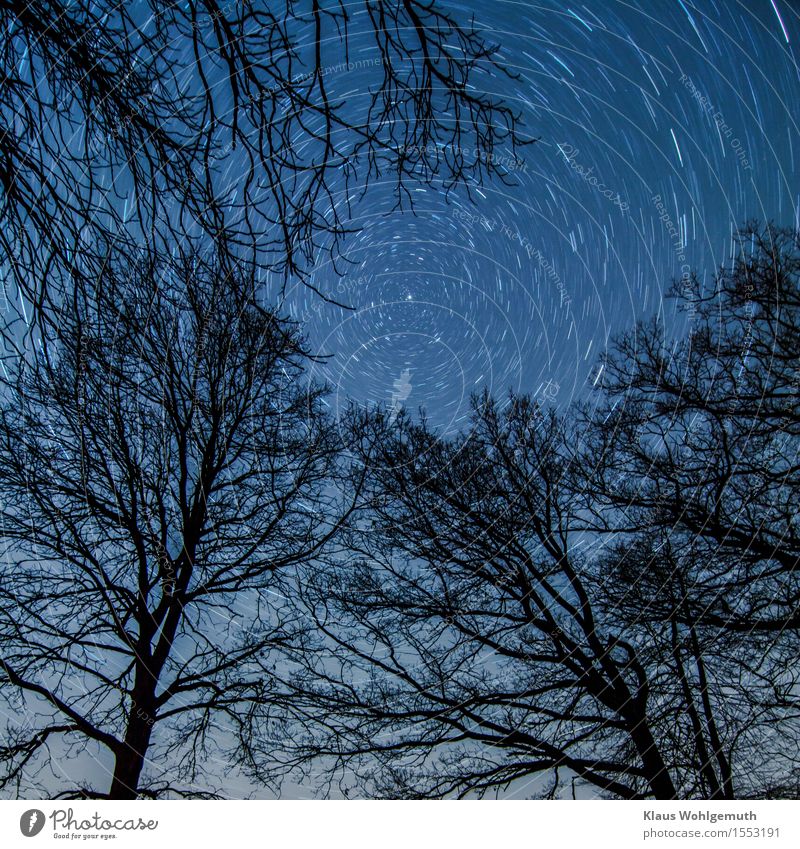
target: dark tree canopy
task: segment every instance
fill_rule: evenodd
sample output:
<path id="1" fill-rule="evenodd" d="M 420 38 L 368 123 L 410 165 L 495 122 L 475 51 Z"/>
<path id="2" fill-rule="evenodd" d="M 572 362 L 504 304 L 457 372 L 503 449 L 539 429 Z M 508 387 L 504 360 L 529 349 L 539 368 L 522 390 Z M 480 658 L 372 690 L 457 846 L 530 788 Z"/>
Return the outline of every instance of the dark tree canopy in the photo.
<path id="1" fill-rule="evenodd" d="M 97 758 L 86 778 L 69 773 L 58 782 L 60 795 L 124 798 L 213 792 L 201 766 L 208 750 L 246 763 L 253 723 L 271 723 L 270 650 L 302 638 L 303 627 L 283 603 L 282 576 L 321 552 L 347 509 L 335 483 L 340 440 L 323 411 L 321 389 L 303 381 L 301 364 L 306 356 L 294 327 L 257 305 L 247 283 L 224 275 L 218 262 L 191 255 L 165 258 L 144 254 L 111 262 L 89 296 L 87 292 L 60 311 L 58 344 L 26 358 L 4 382 L 0 417 L 0 532 L 6 564 L 0 583 L 0 681 L 4 696 L 21 709 L 4 730 L 1 782 L 28 791 L 52 792 L 47 752 L 60 750 Z M 108 780 L 97 779 L 98 769 L 109 771 Z"/>
<path id="2" fill-rule="evenodd" d="M 679 781 L 695 780 L 667 768 L 660 714 L 651 715 L 649 658 L 592 601 L 590 561 L 581 548 L 569 484 L 571 462 L 563 423 L 525 398 L 513 399 L 506 411 L 485 397 L 476 401 L 473 425 L 465 436 L 448 441 L 424 426 L 403 422 L 396 431 L 381 417 L 359 423 L 364 461 L 371 470 L 369 508 L 351 540 L 360 557 L 355 565 L 333 561 L 316 588 L 314 610 L 319 627 L 340 647 L 335 654 L 344 658 L 335 680 L 321 668 L 310 669 L 307 697 L 343 719 L 321 751 L 381 794 L 418 796 L 483 793 L 544 772 L 554 794 L 570 773 L 599 789 L 626 798 L 675 796 Z M 313 728 L 308 746 L 318 746 Z"/>
<path id="3" fill-rule="evenodd" d="M 324 762 L 331 780 L 349 781 L 353 792 L 409 796 L 463 795 L 530 786 L 534 795 L 561 795 L 568 785 L 622 798 L 724 798 L 798 795 L 797 712 L 800 701 L 798 686 L 797 411 L 798 235 L 769 228 L 743 232 L 737 262 L 719 274 L 712 292 L 692 292 L 695 322 L 689 339 L 671 342 L 656 322 L 621 336 L 605 362 L 598 403 L 557 414 L 526 397 L 476 398 L 471 426 L 460 436 L 445 436 L 425 424 L 377 413 L 353 418 L 359 449 L 355 470 L 368 469 L 366 501 L 348 525 L 349 559 L 332 558 L 307 587 L 306 599 L 332 657 L 298 656 L 307 673 L 294 679 L 305 735 L 298 735 L 292 764 Z"/>
<path id="4" fill-rule="evenodd" d="M 800 243 L 796 231 L 749 227 L 740 235 L 734 264 L 720 271 L 710 292 L 703 293 L 696 280 L 693 292 L 682 297 L 695 316 L 689 337 L 673 344 L 656 323 L 642 325 L 620 338 L 604 364 L 604 399 L 587 456 L 603 456 L 586 485 L 586 504 L 598 518 L 597 528 L 610 530 L 618 541 L 611 556 L 625 570 L 630 549 L 639 571 L 646 548 L 654 551 L 649 581 L 640 584 L 642 590 L 663 580 L 682 580 L 685 586 L 673 590 L 686 597 L 681 615 L 726 630 L 744 633 L 797 631 L 800 621 L 800 532 L 796 523 L 800 502 L 800 353 Z M 665 564 L 663 575 L 657 564 L 664 539 L 681 567 Z M 671 609 L 669 600 L 656 594 L 646 608 L 657 616 Z"/>
<path id="5" fill-rule="evenodd" d="M 339 257 L 351 203 L 376 179 L 393 180 L 396 202 L 411 204 L 409 186 L 420 181 L 445 188 L 479 184 L 486 175 L 508 179 L 495 154 L 496 147 L 524 145 L 516 111 L 483 92 L 483 79 L 504 69 L 494 61 L 495 47 L 433 3 L 410 0 L 368 0 L 355 8 L 336 2 L 235 2 L 141 3 L 32 1 L 0 3 L 0 27 L 7 35 L 0 50 L 0 211 L 2 262 L 14 271 L 15 282 L 40 319 L 49 315 L 41 308 L 102 267 L 110 242 L 149 243 L 159 249 L 187 239 L 214 241 L 219 258 L 247 267 L 252 275 L 296 275 L 303 279 L 324 256 Z M 367 85 L 356 93 L 341 80 L 356 68 Z"/>

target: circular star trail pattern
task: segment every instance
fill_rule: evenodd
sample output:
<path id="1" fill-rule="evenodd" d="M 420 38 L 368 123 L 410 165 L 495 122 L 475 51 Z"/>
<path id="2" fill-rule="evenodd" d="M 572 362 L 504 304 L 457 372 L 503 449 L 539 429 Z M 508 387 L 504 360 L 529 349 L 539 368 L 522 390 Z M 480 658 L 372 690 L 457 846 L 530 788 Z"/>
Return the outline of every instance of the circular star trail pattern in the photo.
<path id="1" fill-rule="evenodd" d="M 587 395 L 597 377 L 597 360 L 613 335 L 656 313 L 678 334 L 687 321 L 664 296 L 670 282 L 696 269 L 706 284 L 716 268 L 730 261 L 735 231 L 750 218 L 796 226 L 800 223 L 797 171 L 800 16 L 786 0 L 643 0 L 636 2 L 539 3 L 498 1 L 465 3 L 443 0 L 443 6 L 462 22 L 474 17 L 476 28 L 500 46 L 499 56 L 510 76 L 483 74 L 484 90 L 519 109 L 531 146 L 496 153 L 508 166 L 510 185 L 490 181 L 446 194 L 433 187 L 413 188 L 414 213 L 394 209 L 393 180 L 373 184 L 363 199 L 340 197 L 342 205 L 352 201 L 354 234 L 346 241 L 347 262 L 321 264 L 312 275 L 313 290 L 298 283 L 287 290 L 284 311 L 299 321 L 313 351 L 330 356 L 309 367 L 312 377 L 331 384 L 330 406 L 341 412 L 352 398 L 361 405 L 422 409 L 444 433 L 459 430 L 469 417 L 471 394 L 487 389 L 498 398 L 509 390 L 526 392 L 560 407 Z M 345 4 L 349 14 L 350 59 L 354 66 L 325 78 L 337 97 L 362 116 L 376 70 L 363 7 Z M 249 792 L 228 780 L 228 793 Z"/>
<path id="2" fill-rule="evenodd" d="M 332 355 L 313 375 L 332 384 L 337 408 L 351 398 L 365 405 L 401 403 L 414 412 L 421 408 L 446 432 L 465 424 L 471 394 L 486 387 L 498 397 L 511 389 L 530 393 L 560 407 L 586 394 L 596 377 L 597 359 L 614 334 L 655 313 L 678 333 L 686 319 L 664 295 L 670 284 L 695 270 L 707 285 L 716 269 L 730 261 L 733 235 L 749 218 L 797 226 L 798 68 L 794 49 L 800 35 L 799 15 L 783 0 L 748 2 L 608 2 L 568 6 L 553 3 L 485 2 L 447 4 L 462 21 L 474 15 L 477 28 L 500 47 L 499 58 L 513 77 L 483 75 L 485 90 L 510 102 L 522 115 L 526 134 L 537 141 L 517 152 L 497 151 L 515 185 L 488 183 L 448 194 L 425 187 L 413 192 L 415 214 L 394 210 L 390 182 L 372 186 L 365 201 L 354 206 L 354 224 L 361 230 L 346 241 L 348 265 L 317 267 L 312 282 L 323 294 L 348 308 L 322 302 L 315 293 L 298 286 L 288 294 L 288 313 L 301 321 L 315 351 Z M 336 75 L 337 93 L 356 109 L 368 94 L 369 70 L 358 67 Z M 355 8 L 351 24 L 353 64 L 371 57 L 357 46 L 364 15 Z"/>

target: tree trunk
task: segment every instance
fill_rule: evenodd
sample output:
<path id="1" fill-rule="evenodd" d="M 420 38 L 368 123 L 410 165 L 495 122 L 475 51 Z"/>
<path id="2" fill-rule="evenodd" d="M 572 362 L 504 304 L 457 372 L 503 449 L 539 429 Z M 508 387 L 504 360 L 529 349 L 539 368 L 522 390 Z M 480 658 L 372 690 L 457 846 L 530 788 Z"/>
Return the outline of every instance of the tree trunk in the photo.
<path id="1" fill-rule="evenodd" d="M 671 777 L 655 741 L 646 722 L 646 718 L 642 716 L 637 718 L 629 719 L 630 725 L 629 733 L 640 757 L 645 777 L 656 799 L 664 800 L 677 798 L 677 793 Z"/>
<path id="2" fill-rule="evenodd" d="M 114 771 L 109 794 L 112 799 L 124 800 L 137 798 L 140 778 L 150 740 L 154 718 L 152 714 L 148 713 L 134 701 L 122 748 L 117 754 Z"/>

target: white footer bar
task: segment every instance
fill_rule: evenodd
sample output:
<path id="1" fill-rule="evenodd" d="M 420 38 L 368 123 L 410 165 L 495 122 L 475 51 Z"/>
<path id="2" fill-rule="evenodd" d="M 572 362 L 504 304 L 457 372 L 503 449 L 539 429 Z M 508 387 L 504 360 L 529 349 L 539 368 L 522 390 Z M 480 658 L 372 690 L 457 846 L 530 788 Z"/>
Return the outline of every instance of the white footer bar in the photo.
<path id="1" fill-rule="evenodd" d="M 443 847 L 458 849 L 537 849 L 541 847 L 616 849 L 647 846 L 666 847 L 734 846 L 739 847 L 800 847 L 800 801 L 721 802 L 479 801 L 439 802 L 343 801 L 183 801 L 88 802 L 0 801 L 0 847 L 82 844 L 159 849 L 257 847 L 351 849 L 423 849 Z"/>

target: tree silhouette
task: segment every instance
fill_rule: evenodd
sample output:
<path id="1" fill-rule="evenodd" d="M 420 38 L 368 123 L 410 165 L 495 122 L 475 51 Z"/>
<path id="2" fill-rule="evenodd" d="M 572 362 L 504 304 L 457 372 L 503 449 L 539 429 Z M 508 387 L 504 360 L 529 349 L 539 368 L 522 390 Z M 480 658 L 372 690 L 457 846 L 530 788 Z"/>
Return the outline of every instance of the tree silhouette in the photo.
<path id="1" fill-rule="evenodd" d="M 679 618 L 742 634 L 796 632 L 800 621 L 800 539 L 796 522 L 799 492 L 800 382 L 800 242 L 795 231 L 749 226 L 739 235 L 736 262 L 720 271 L 710 292 L 703 294 L 696 279 L 692 290 L 677 293 L 696 315 L 689 338 L 673 345 L 660 326 L 652 322 L 622 336 L 605 362 L 603 394 L 607 400 L 597 417 L 588 454 L 604 458 L 586 484 L 587 497 L 602 530 L 607 524 L 619 541 L 614 555 L 623 566 L 628 546 L 658 548 L 659 537 L 667 534 L 686 589 Z M 648 611 L 674 614 L 671 600 L 656 594 L 648 599 Z M 665 567 L 671 576 L 676 566 L 669 562 Z"/>
<path id="2" fill-rule="evenodd" d="M 285 607 L 263 601 L 294 568 L 319 556 L 359 491 L 335 486 L 340 441 L 322 412 L 320 389 L 302 385 L 303 344 L 286 321 L 255 303 L 266 279 L 296 277 L 313 288 L 310 270 L 325 258 L 340 259 L 353 201 L 377 180 L 391 185 L 397 207 L 412 207 L 411 184 L 470 189 L 488 177 L 509 180 L 495 149 L 525 145 L 516 111 L 484 92 L 490 75 L 505 72 L 481 34 L 427 1 L 368 0 L 355 9 L 336 2 L 123 3 L 0 2 L 0 23 L 6 36 L 0 49 L 0 258 L 20 296 L 3 322 L 2 533 L 8 565 L 0 584 L 5 609 L 0 617 L 3 694 L 30 717 L 2 749 L 3 785 L 32 788 L 52 746 L 88 753 L 109 767 L 111 797 L 212 792 L 192 784 L 207 740 L 227 739 L 236 759 L 266 781 L 249 748 L 255 721 L 272 723 L 271 649 L 303 642 L 304 630 Z M 63 796 L 103 796 L 101 784 L 61 781 Z M 249 627 L 235 627 L 242 605 L 250 605 Z M 357 97 L 347 76 L 361 73 Z"/>
<path id="3" fill-rule="evenodd" d="M 608 603 L 624 621 L 648 622 L 672 644 L 677 673 L 691 675 L 699 687 L 696 698 L 686 701 L 700 760 L 705 761 L 709 784 L 731 785 L 731 759 L 739 760 L 739 792 L 743 795 L 798 796 L 797 750 L 785 743 L 796 735 L 800 608 L 798 513 L 798 412 L 800 320 L 800 246 L 797 231 L 750 224 L 739 233 L 734 261 L 720 270 L 708 292 L 703 292 L 697 279 L 672 291 L 693 320 L 688 338 L 673 342 L 657 322 L 646 323 L 619 338 L 603 365 L 603 401 L 591 417 L 579 484 L 588 528 L 608 537 L 602 568 L 608 576 Z M 720 725 L 740 728 L 726 747 L 721 740 Z M 724 692 L 728 707 L 720 717 L 710 704 Z"/>
<path id="4" fill-rule="evenodd" d="M 303 627 L 282 602 L 282 577 L 323 550 L 347 510 L 341 487 L 335 487 L 339 441 L 323 411 L 321 389 L 303 381 L 302 364 L 307 355 L 293 326 L 257 304 L 247 282 L 224 274 L 217 259 L 177 253 L 167 258 L 143 252 L 133 258 L 116 255 L 90 293 L 86 289 L 60 311 L 58 344 L 28 355 L 4 381 L 0 419 L 0 532 L 7 564 L 0 579 L 0 685 L 26 717 L 21 726 L 12 720 L 0 756 L 3 762 L 2 785 L 53 795 L 52 777 L 36 784 L 52 749 L 97 759 L 88 776 L 61 776 L 59 797 L 131 798 L 172 793 L 207 795 L 215 790 L 199 772 L 206 751 L 229 753 L 236 763 L 247 763 L 252 723 L 272 723 L 271 649 L 303 639 Z M 111 773 L 106 786 L 97 771 Z"/>
<path id="5" fill-rule="evenodd" d="M 318 576 L 308 597 L 319 628 L 334 645 L 339 666 L 308 656 L 307 688 L 297 694 L 325 716 L 340 718 L 328 740 L 313 726 L 306 742 L 308 755 L 333 759 L 330 769 L 345 768 L 363 780 L 365 792 L 410 796 L 483 793 L 541 773 L 554 776 L 556 786 L 571 775 L 601 791 L 628 798 L 676 796 L 679 777 L 665 758 L 661 712 L 652 708 L 650 659 L 593 602 L 589 560 L 581 550 L 569 481 L 569 440 L 558 417 L 543 414 L 529 398 L 514 398 L 505 411 L 486 397 L 476 400 L 473 424 L 465 435 L 448 440 L 402 416 L 393 427 L 380 415 L 358 421 L 362 463 L 369 468 L 368 509 L 351 529 L 350 546 L 361 556 L 355 565 L 335 559 Z"/>
<path id="6" fill-rule="evenodd" d="M 320 654 L 297 656 L 307 672 L 284 685 L 295 689 L 301 726 L 291 765 L 324 762 L 329 779 L 351 777 L 358 792 L 413 796 L 483 793 L 534 781 L 535 793 L 558 795 L 568 780 L 623 798 L 724 798 L 798 795 L 797 718 L 798 695 L 797 464 L 798 237 L 794 231 L 748 228 L 741 236 L 738 260 L 718 275 L 712 291 L 689 290 L 695 319 L 688 339 L 672 342 L 655 322 L 620 337 L 604 361 L 599 400 L 556 416 L 525 396 L 475 399 L 472 424 L 459 436 L 446 436 L 395 411 L 354 416 L 358 474 L 367 469 L 366 501 L 348 524 L 349 559 L 331 557 L 306 586 L 306 602 L 324 638 Z"/>
<path id="7" fill-rule="evenodd" d="M 28 305 L 18 308 L 22 320 L 53 318 L 44 306 L 58 303 L 81 279 L 94 280 L 106 257 L 109 243 L 146 244 L 162 249 L 185 240 L 213 240 L 219 259 L 255 275 L 295 275 L 311 286 L 310 271 L 327 256 L 339 257 L 351 202 L 376 179 L 393 180 L 396 203 L 411 205 L 410 184 L 470 187 L 489 175 L 508 180 L 494 149 L 524 145 L 517 112 L 484 92 L 483 78 L 506 71 L 494 59 L 495 47 L 432 3 L 415 0 L 367 0 L 358 8 L 315 0 L 270 4 L 257 0 L 231 2 L 145 3 L 32 1 L 0 3 L 0 26 L 8 35 L 0 49 L 0 189 L 0 249 Z M 352 68 L 367 76 L 360 96 L 343 79 Z"/>

